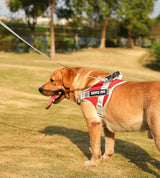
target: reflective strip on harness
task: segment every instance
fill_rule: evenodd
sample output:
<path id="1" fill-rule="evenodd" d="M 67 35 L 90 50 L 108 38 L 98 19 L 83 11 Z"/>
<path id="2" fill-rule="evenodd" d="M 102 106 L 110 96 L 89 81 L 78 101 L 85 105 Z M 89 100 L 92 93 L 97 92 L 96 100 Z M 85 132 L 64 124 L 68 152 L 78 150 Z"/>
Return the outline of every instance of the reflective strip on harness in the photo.
<path id="1" fill-rule="evenodd" d="M 113 89 L 117 86 L 125 82 L 119 78 L 122 78 L 122 75 L 119 71 L 120 76 L 118 77 L 117 75 L 115 78 L 111 78 L 111 79 L 105 82 L 100 81 L 95 84 L 86 90 L 81 93 L 78 98 L 78 103 L 80 103 L 82 101 L 88 101 L 92 103 L 95 107 L 97 111 L 97 114 L 101 117 L 103 117 L 104 107 L 108 102 L 111 96 Z M 112 76 L 114 73 L 110 75 Z"/>
<path id="2" fill-rule="evenodd" d="M 97 107 L 96 105 L 97 113 L 100 117 L 103 117 L 104 107 L 109 101 L 112 94 L 114 88 L 119 85 L 124 83 L 127 81 L 119 80 L 117 84 L 115 84 L 109 89 L 108 90 L 110 91 L 108 95 L 101 97 L 98 98 Z M 118 80 L 117 78 L 116 80 Z M 111 83 L 112 85 L 112 82 Z"/>
<path id="3" fill-rule="evenodd" d="M 101 95 L 103 96 L 99 96 L 98 99 L 96 107 L 97 111 L 97 114 L 102 117 L 103 117 L 103 110 L 104 112 L 103 106 L 103 102 L 105 95 Z M 107 89 L 109 85 L 111 82 L 111 81 L 107 82 L 104 82 L 101 89 L 104 90 L 102 89 Z M 109 93 L 106 95 L 110 95 L 112 91 L 109 89 L 107 90 L 111 92 L 107 92 Z"/>

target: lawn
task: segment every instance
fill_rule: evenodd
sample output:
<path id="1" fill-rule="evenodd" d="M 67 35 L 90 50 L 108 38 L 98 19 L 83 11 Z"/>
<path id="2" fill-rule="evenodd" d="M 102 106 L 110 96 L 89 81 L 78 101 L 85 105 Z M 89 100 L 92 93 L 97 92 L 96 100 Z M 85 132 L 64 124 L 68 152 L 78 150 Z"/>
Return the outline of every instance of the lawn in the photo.
<path id="1" fill-rule="evenodd" d="M 46 105 L 48 104 L 49 98 L 43 96 L 38 92 L 38 88 L 48 80 L 52 72 L 60 66 L 38 54 L 23 54 L 5 53 L 1 52 L 0 55 L 0 135 L 0 177 L 5 178 L 52 178 L 59 178 L 64 177 L 70 178 L 74 177 L 81 178 L 87 177 L 96 178 L 103 178 L 107 177 L 111 178 L 120 177 L 125 178 L 160 177 L 160 153 L 152 140 L 148 139 L 146 132 L 142 133 L 116 133 L 115 153 L 113 157 L 110 161 L 101 161 L 97 167 L 85 167 L 84 162 L 91 157 L 91 150 L 89 142 L 89 135 L 87 127 L 79 106 L 70 101 L 66 100 L 59 104 L 52 106 L 49 110 L 45 110 Z M 104 50 L 94 49 L 87 49 L 76 52 L 64 54 L 56 54 L 57 61 L 70 66 L 78 66 L 103 70 L 107 72 L 113 72 L 119 70 L 123 73 L 125 80 L 160 80 L 160 73 L 146 68 L 140 63 L 141 59 L 147 52 L 143 49 L 115 49 L 109 48 Z M 104 152 L 104 138 L 102 132 L 102 152 Z"/>

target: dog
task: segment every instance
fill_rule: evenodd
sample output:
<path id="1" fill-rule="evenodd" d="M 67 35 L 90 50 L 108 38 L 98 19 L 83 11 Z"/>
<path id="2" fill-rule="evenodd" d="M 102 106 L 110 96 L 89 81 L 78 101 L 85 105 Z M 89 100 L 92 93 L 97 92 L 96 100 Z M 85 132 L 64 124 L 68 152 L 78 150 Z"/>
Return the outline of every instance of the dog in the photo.
<path id="1" fill-rule="evenodd" d="M 40 93 L 46 96 L 52 96 L 46 109 L 48 109 L 53 104 L 57 104 L 65 98 L 73 101 L 80 105 L 83 114 L 86 120 L 90 136 L 90 142 L 92 150 L 92 155 L 91 159 L 85 162 L 85 165 L 95 166 L 99 164 L 100 159 L 109 160 L 112 156 L 114 152 L 114 137 L 116 132 L 131 132 L 144 131 L 148 130 L 148 137 L 153 138 L 156 145 L 160 151 L 160 81 L 129 81 L 123 82 L 119 85 L 114 88 L 108 102 L 104 107 L 103 112 L 103 116 L 99 116 L 95 107 L 92 103 L 85 100 L 78 103 L 78 98 L 82 92 L 94 85 L 97 81 L 96 79 L 85 76 L 87 75 L 100 78 L 104 78 L 111 74 L 104 72 L 91 69 L 77 68 L 73 68 L 73 70 L 64 67 L 62 68 L 58 68 L 51 76 L 49 81 L 41 87 L 39 89 Z M 101 140 L 100 142 L 101 134 L 101 129 L 103 127 L 105 138 L 105 152 L 103 156 L 101 156 Z"/>

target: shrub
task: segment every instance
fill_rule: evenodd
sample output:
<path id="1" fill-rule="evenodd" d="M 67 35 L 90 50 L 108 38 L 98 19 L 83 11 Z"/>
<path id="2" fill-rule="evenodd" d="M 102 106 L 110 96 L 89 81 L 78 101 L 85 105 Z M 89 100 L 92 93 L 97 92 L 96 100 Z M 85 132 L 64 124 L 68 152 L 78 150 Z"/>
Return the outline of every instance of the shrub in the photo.
<path id="1" fill-rule="evenodd" d="M 12 51 L 15 46 L 15 45 L 11 39 L 3 38 L 4 39 L 0 39 L 0 51 L 3 51 L 8 52 Z"/>
<path id="2" fill-rule="evenodd" d="M 43 52 L 45 52 L 45 44 L 43 42 L 43 37 L 39 37 L 41 38 L 35 40 L 34 45 L 37 49 Z"/>
<path id="3" fill-rule="evenodd" d="M 154 55 L 155 53 L 156 59 L 156 60 L 160 61 L 160 42 L 156 42 L 156 44 L 155 42 L 151 49 L 153 53 Z"/>
<path id="4" fill-rule="evenodd" d="M 155 42 L 152 47 L 150 51 L 150 53 L 153 57 L 154 56 L 155 59 L 153 60 L 148 64 L 146 65 L 149 67 L 155 70 L 156 70 L 160 71 L 160 42 Z"/>

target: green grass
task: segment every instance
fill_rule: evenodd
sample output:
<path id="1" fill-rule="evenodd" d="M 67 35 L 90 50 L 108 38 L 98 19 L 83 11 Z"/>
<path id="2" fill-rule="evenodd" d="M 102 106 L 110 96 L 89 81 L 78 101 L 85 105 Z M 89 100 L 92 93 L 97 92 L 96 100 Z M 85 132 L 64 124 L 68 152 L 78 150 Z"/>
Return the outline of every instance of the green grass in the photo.
<path id="1" fill-rule="evenodd" d="M 111 178 L 120 177 L 127 178 L 156 177 L 160 177 L 160 154 L 153 141 L 148 139 L 146 133 L 116 133 L 115 153 L 113 157 L 110 161 L 101 161 L 97 167 L 85 167 L 84 162 L 91 157 L 91 150 L 89 142 L 89 135 L 85 120 L 78 105 L 70 101 L 66 100 L 59 104 L 53 106 L 47 111 L 44 109 L 50 99 L 39 94 L 38 88 L 48 80 L 52 72 L 59 66 L 39 55 L 35 54 L 26 54 L 0 53 L 0 64 L 1 68 L 0 73 L 0 160 L 0 177 L 4 178 L 15 177 L 41 178 L 60 177 L 66 177 L 70 178 L 75 177 L 88 177 L 103 178 L 107 177 Z M 79 52 L 64 54 L 57 54 L 56 56 L 59 61 L 68 65 L 77 66 L 89 67 L 110 72 L 114 72 L 115 70 L 119 70 L 123 73 L 126 80 L 160 80 L 159 73 L 143 67 L 138 61 L 145 51 L 141 50 L 113 49 L 110 48 L 102 51 L 97 49 L 84 50 Z M 104 138 L 102 133 L 102 150 L 104 153 Z"/>

